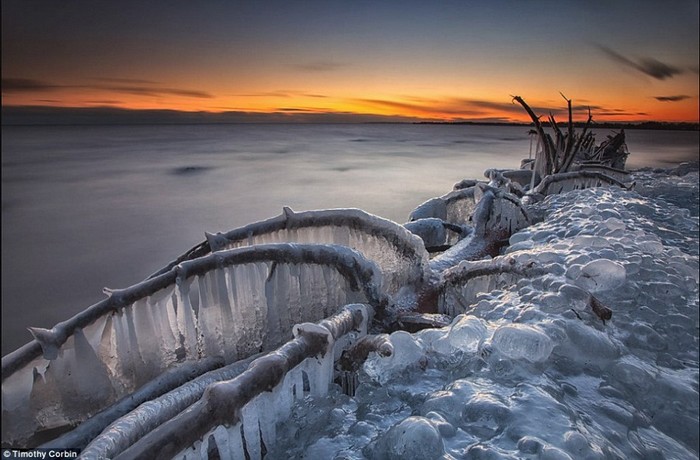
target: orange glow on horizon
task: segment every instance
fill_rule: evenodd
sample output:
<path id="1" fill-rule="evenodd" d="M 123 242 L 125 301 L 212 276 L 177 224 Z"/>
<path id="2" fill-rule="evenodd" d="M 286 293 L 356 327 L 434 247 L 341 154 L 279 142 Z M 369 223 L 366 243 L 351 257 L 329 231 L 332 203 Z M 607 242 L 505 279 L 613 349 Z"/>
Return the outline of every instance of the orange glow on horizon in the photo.
<path id="1" fill-rule="evenodd" d="M 341 114 L 389 117 L 409 120 L 438 121 L 470 121 L 531 122 L 526 113 L 518 104 L 513 104 L 509 95 L 491 97 L 487 99 L 433 95 L 429 97 L 398 97 L 374 93 L 369 96 L 360 91 L 344 91 L 335 96 L 310 94 L 304 91 L 281 93 L 252 92 L 248 94 L 229 96 L 216 96 L 214 90 L 211 97 L 193 97 L 185 95 L 156 94 L 152 95 L 116 93 L 106 91 L 61 89 L 56 91 L 30 92 L 9 92 L 3 95 L 2 106 L 37 106 L 83 108 L 106 107 L 133 110 L 167 110 L 187 112 L 206 112 L 210 113 L 241 112 L 257 114 Z M 580 101 L 574 100 L 574 121 L 585 121 L 588 114 L 585 107 L 590 105 L 594 121 L 640 122 L 645 121 L 680 122 L 698 122 L 698 97 L 690 97 L 680 101 L 659 101 L 651 97 L 645 100 Z M 543 99 L 520 94 L 544 121 L 551 110 L 558 121 L 566 121 L 566 102 L 555 94 Z"/>

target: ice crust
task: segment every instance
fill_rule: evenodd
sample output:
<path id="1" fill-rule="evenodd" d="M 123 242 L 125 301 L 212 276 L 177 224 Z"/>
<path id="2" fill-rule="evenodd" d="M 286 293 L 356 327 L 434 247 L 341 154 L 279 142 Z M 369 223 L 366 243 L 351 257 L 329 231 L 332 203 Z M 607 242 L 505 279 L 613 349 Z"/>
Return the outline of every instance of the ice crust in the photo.
<path id="1" fill-rule="evenodd" d="M 381 459 L 386 458 L 518 458 L 596 459 L 619 458 L 698 458 L 698 217 L 668 202 L 615 187 L 584 189 L 547 197 L 540 205 L 546 219 L 513 235 L 506 253 L 493 261 L 513 259 L 519 266 L 530 266 L 532 270 L 494 276 L 487 275 L 447 289 L 442 302 L 465 301 L 465 305 L 443 307 L 458 314 L 450 326 L 411 334 L 400 332 L 390 336 L 395 353 L 390 357 L 370 355 L 361 373 L 356 395 L 352 398 L 335 391 L 311 404 L 301 401 L 292 408 L 291 422 L 278 429 L 278 442 L 269 454 L 295 458 Z M 605 323 L 592 311 L 589 303 L 591 292 L 614 313 Z M 697 195 L 697 183 L 685 191 Z"/>

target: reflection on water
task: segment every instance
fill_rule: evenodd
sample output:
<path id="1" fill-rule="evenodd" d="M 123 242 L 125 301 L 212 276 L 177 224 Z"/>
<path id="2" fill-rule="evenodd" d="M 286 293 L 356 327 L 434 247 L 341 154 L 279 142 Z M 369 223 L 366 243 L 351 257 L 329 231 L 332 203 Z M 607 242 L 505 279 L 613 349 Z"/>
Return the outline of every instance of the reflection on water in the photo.
<path id="1" fill-rule="evenodd" d="M 516 168 L 531 149 L 527 127 L 420 125 L 249 125 L 2 127 L 2 355 L 31 339 L 26 326 L 49 327 L 102 299 L 101 287 L 122 288 L 139 281 L 203 239 L 203 231 L 224 231 L 279 214 L 283 205 L 298 210 L 345 207 L 355 207 L 403 223 L 411 210 L 423 201 L 448 192 L 454 183 L 465 178 L 481 178 L 485 168 Z M 628 131 L 629 167 L 662 166 L 698 157 L 697 132 Z M 603 140 L 608 131 L 598 133 L 598 141 Z"/>

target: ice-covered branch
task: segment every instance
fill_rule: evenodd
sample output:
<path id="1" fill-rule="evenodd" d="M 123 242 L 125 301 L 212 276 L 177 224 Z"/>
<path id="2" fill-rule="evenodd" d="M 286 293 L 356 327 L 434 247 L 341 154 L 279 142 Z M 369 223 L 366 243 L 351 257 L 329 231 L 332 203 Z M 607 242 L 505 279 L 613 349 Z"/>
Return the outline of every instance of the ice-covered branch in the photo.
<path id="1" fill-rule="evenodd" d="M 326 393 L 328 384 L 332 381 L 333 346 L 341 337 L 354 330 L 360 331 L 369 319 L 366 307 L 353 304 L 335 316 L 316 324 L 303 324 L 295 326 L 294 338 L 275 351 L 253 361 L 247 370 L 234 379 L 209 386 L 201 399 L 179 415 L 156 429 L 151 431 L 115 458 L 120 459 L 142 459 L 171 458 L 180 452 L 193 446 L 200 440 L 206 442 L 224 429 L 227 442 L 216 443 L 221 458 L 243 458 L 244 447 L 251 458 L 260 458 L 261 452 L 260 439 L 268 445 L 274 442 L 274 427 L 262 425 L 285 419 L 295 394 L 298 398 L 303 391 L 303 383 L 287 377 L 292 371 L 306 361 L 317 357 L 319 365 L 307 368 L 310 390 L 321 395 Z M 230 443 L 231 437 L 239 435 L 240 450 Z M 245 440 L 240 437 L 241 429 L 246 433 Z M 255 403 L 252 412 L 245 408 Z M 264 398 L 256 404 L 257 398 Z"/>
<path id="2" fill-rule="evenodd" d="M 79 423 L 150 381 L 177 363 L 212 356 L 221 356 L 228 362 L 233 362 L 260 351 L 274 349 L 290 336 L 292 325 L 298 321 L 316 321 L 335 313 L 339 307 L 350 302 L 368 302 L 381 309 L 389 303 L 381 288 L 381 275 L 375 265 L 348 247 L 325 245 L 277 244 L 241 248 L 214 253 L 199 259 L 184 262 L 170 271 L 126 289 L 110 291 L 110 297 L 51 329 L 37 332 L 37 345 L 3 358 L 3 398 L 8 408 L 15 411 L 17 424 L 3 424 L 3 438 L 21 445 L 37 430 Z M 47 356 L 42 358 L 42 346 Z"/>
<path id="3" fill-rule="evenodd" d="M 336 209 L 295 212 L 285 206 L 281 215 L 262 221 L 253 223 L 224 233 L 207 234 L 207 241 L 198 245 L 156 273 L 163 273 L 189 257 L 200 257 L 208 252 L 260 244 L 292 242 L 297 243 L 332 244 L 350 247 L 360 252 L 363 256 L 377 264 L 384 276 L 385 288 L 392 294 L 396 293 L 401 286 L 407 283 L 420 283 L 425 275 L 427 256 L 421 240 L 401 226 L 389 220 L 370 214 L 358 209 Z"/>
<path id="4" fill-rule="evenodd" d="M 573 190 L 610 185 L 618 186 L 625 189 L 629 188 L 626 184 L 615 178 L 603 173 L 595 171 L 580 170 L 550 175 L 545 177 L 531 193 L 538 193 L 544 195 L 557 194 Z"/>
<path id="5" fill-rule="evenodd" d="M 43 444 L 40 448 L 67 449 L 82 449 L 109 425 L 119 418 L 131 412 L 130 417 L 137 419 L 143 423 L 149 416 L 144 414 L 156 414 L 161 418 L 166 416 L 163 406 L 153 401 L 162 395 L 176 389 L 181 392 L 182 386 L 194 380 L 199 376 L 221 366 L 223 362 L 222 358 L 213 357 L 184 363 L 165 373 L 84 422 L 73 430 L 53 440 Z M 138 411 L 132 412 L 137 406 L 148 401 L 148 403 Z M 229 375 L 219 369 L 218 374 Z M 117 430 L 123 436 L 126 430 Z M 241 362 L 236 362 L 236 366 L 241 367 Z M 158 408 L 153 410 L 147 410 L 153 407 Z"/>
<path id="6" fill-rule="evenodd" d="M 465 261 L 454 267 L 443 272 L 438 290 L 438 311 L 453 316 L 464 312 L 474 301 L 478 292 L 488 292 L 501 286 L 510 285 L 517 279 L 525 277 L 529 278 L 544 275 L 546 270 L 534 264 L 520 264 L 509 256 L 501 256 L 491 260 Z"/>

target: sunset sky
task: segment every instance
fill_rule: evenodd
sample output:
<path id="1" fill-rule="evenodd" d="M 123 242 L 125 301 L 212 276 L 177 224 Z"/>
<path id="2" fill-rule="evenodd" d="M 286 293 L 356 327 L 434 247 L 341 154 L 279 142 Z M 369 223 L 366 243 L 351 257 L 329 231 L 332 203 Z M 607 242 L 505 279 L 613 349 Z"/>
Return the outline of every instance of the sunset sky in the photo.
<path id="1" fill-rule="evenodd" d="M 183 1 L 2 0 L 2 106 L 105 107 L 129 109 L 162 109 L 193 112 L 240 112 L 241 117 L 273 113 L 291 121 L 316 113 L 320 121 L 333 115 L 370 115 L 389 120 L 419 120 L 527 121 L 526 113 L 510 99 L 518 94 L 544 115 L 549 108 L 565 108 L 560 92 L 574 101 L 576 118 L 584 119 L 589 106 L 596 121 L 698 121 L 699 0 L 476 1 Z"/>

